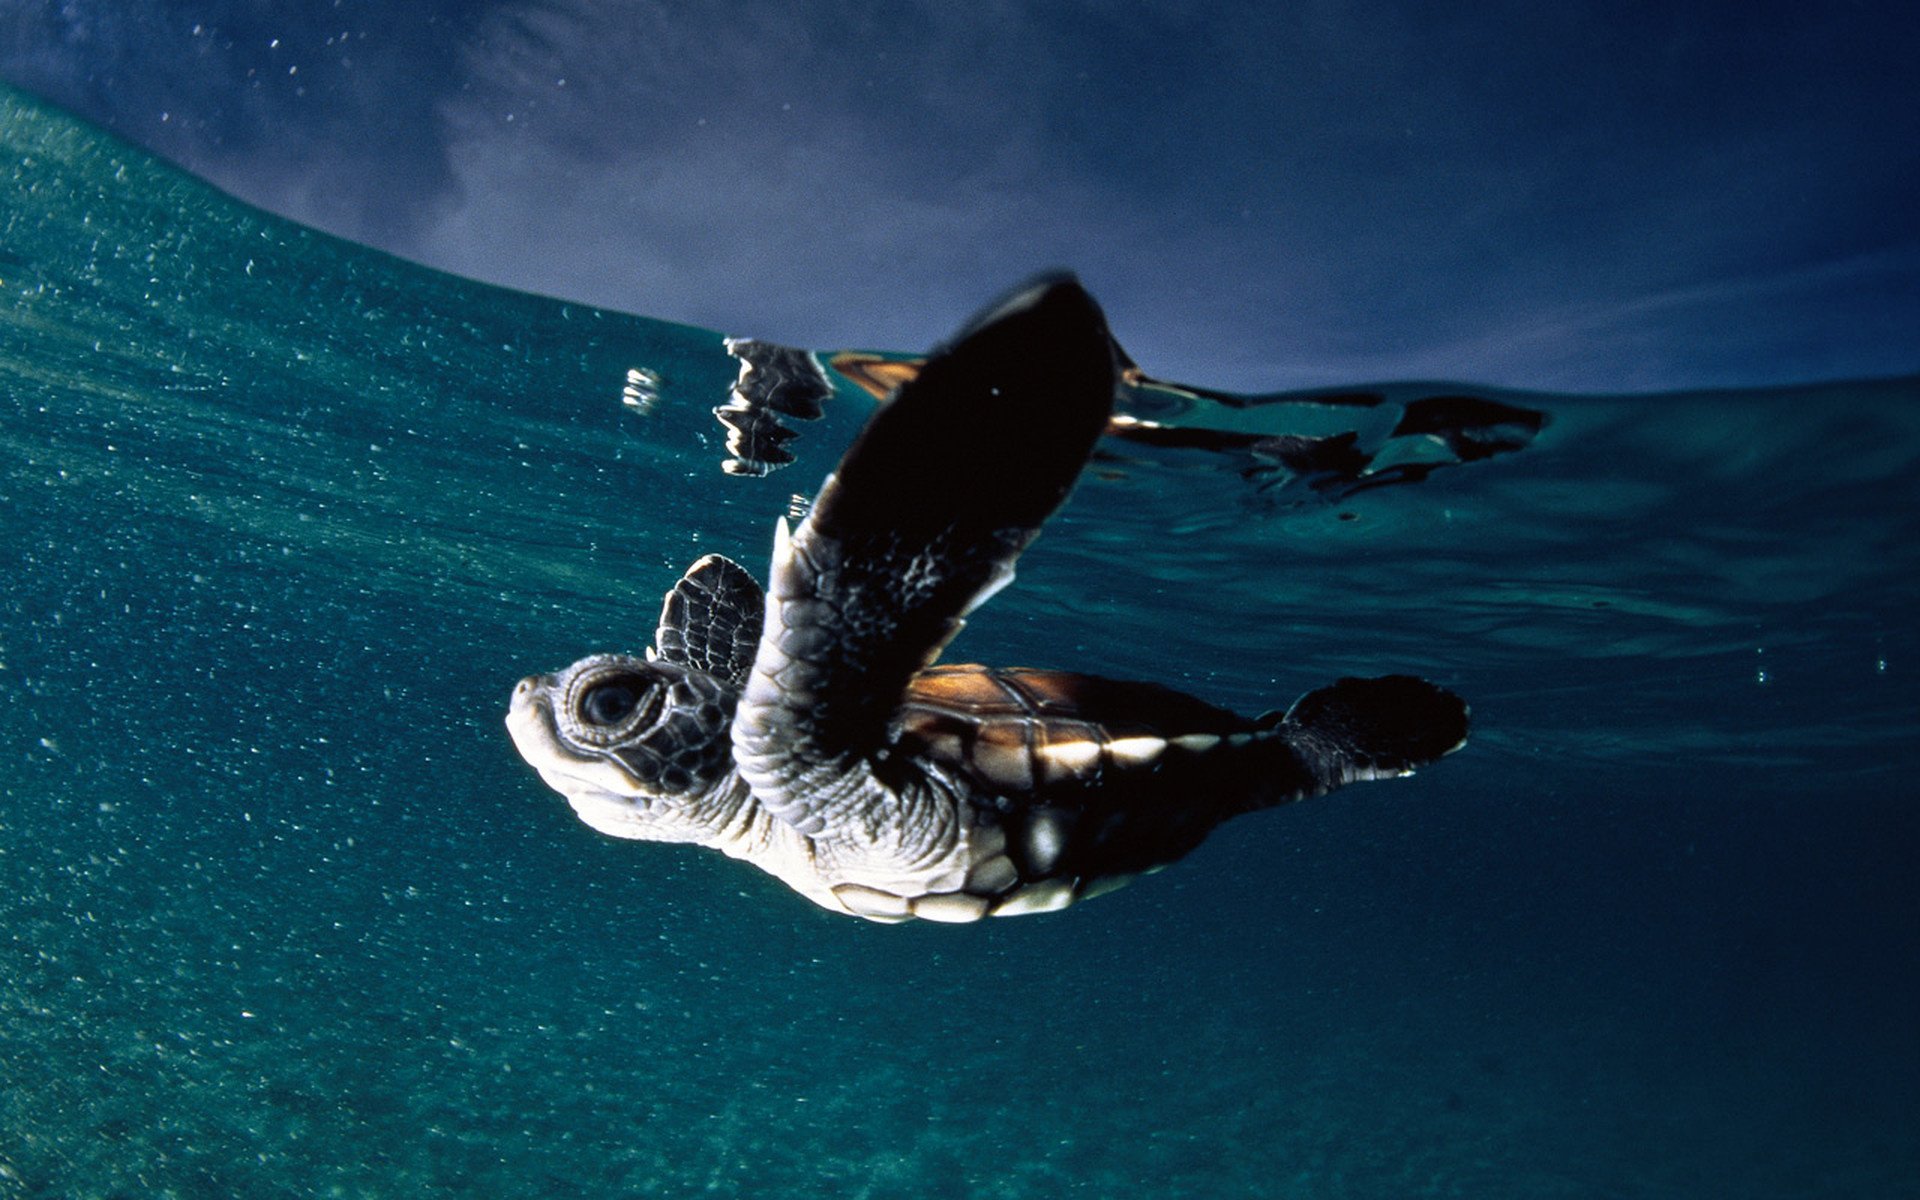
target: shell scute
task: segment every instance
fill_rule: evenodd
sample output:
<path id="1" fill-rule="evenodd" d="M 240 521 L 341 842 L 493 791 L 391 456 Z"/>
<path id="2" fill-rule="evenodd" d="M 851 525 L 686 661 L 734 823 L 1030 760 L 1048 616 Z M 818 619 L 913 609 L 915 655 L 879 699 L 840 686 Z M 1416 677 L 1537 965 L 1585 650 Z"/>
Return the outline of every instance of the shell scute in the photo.
<path id="1" fill-rule="evenodd" d="M 973 667 L 948 665 L 934 667 L 920 673 L 910 684 L 909 699 L 925 704 L 968 712 L 997 713 L 1019 709 L 1017 694 L 1009 692 L 993 671 Z"/>
<path id="2" fill-rule="evenodd" d="M 900 714 L 898 740 L 901 751 L 960 770 L 997 795 L 1023 797 L 1055 787 L 1095 784 L 1107 772 L 1155 771 L 1170 747 L 1188 750 L 1215 744 L 1252 726 L 1239 715 L 1156 685 L 1117 681 L 1059 671 L 952 664 L 929 669 L 913 679 Z"/>

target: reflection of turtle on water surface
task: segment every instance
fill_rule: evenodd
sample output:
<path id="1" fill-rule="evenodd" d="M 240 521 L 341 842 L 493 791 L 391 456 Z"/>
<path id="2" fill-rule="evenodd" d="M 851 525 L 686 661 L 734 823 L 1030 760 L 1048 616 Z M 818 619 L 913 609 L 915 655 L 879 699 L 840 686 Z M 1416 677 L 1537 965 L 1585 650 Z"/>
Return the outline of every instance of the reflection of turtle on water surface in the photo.
<path id="1" fill-rule="evenodd" d="M 1065 497 L 1108 421 L 1119 367 L 1099 309 L 1075 281 L 1038 282 L 977 320 L 876 412 L 791 536 L 781 523 L 765 594 L 745 570 L 718 555 L 701 559 L 668 594 L 652 656 L 598 655 L 518 684 L 507 723 L 521 753 L 591 826 L 618 837 L 704 844 L 763 868 L 823 907 L 887 922 L 919 917 L 950 922 L 1058 908 L 1181 858 L 1227 818 L 1363 780 L 1405 774 L 1463 744 L 1468 714 L 1458 697 L 1411 676 L 1342 680 L 1308 694 L 1287 711 L 1251 720 L 1159 686 L 1040 670 L 931 665 L 968 613 L 1011 579 L 1014 561 Z"/>

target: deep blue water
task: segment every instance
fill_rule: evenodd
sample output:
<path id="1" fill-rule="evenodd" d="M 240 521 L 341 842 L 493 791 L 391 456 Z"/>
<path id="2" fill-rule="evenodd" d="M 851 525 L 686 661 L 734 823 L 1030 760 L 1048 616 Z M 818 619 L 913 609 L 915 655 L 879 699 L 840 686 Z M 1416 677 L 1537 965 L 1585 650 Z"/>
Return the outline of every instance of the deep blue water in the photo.
<path id="1" fill-rule="evenodd" d="M 796 1196 L 877 1197 L 1176 1196 L 1881 1197 L 1920 1192 L 1920 823 L 1914 781 L 1920 720 L 1920 380 L 1858 382 L 1784 391 L 1607 398 L 1500 394 L 1549 418 L 1531 444 L 1465 463 L 1382 426 L 1408 397 L 1484 389 L 1400 385 L 1378 409 L 1191 404 L 1172 420 L 1263 433 L 1338 431 L 1443 469 L 1399 486 L 1321 490 L 1251 453 L 1114 445 L 950 656 L 1150 678 L 1256 712 L 1340 674 L 1414 670 L 1474 702 L 1474 742 L 1427 773 L 1236 822 L 1176 868 L 1067 913 L 964 927 L 881 927 L 830 915 L 717 855 L 595 836 L 517 760 L 500 722 L 514 679 L 596 650 L 644 646 L 664 587 L 705 551 L 762 563 L 775 517 L 819 482 L 872 403 L 847 381 L 791 443 L 797 462 L 761 478 L 726 473 L 718 406 L 737 372 L 716 334 L 482 287 L 413 267 L 249 211 L 93 130 L 4 91 L 0 100 L 0 1196 Z M 647 413 L 620 401 L 630 369 L 659 378 Z"/>

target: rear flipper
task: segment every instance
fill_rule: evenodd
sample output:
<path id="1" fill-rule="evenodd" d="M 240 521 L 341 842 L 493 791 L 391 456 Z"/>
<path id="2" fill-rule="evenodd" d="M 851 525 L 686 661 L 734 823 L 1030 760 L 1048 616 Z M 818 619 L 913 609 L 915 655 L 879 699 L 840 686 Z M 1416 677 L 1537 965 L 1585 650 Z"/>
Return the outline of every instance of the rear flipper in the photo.
<path id="1" fill-rule="evenodd" d="M 1304 695 L 1292 708 L 1236 729 L 1166 739 L 1135 737 L 1109 743 L 1101 755 L 1074 756 L 1086 769 L 1043 787 L 1033 802 L 1002 814 L 1011 857 L 1023 887 L 1055 904 L 1108 889 L 1131 876 L 1169 864 L 1195 849 L 1220 823 L 1235 816 L 1327 793 L 1352 782 L 1403 776 L 1463 746 L 1469 725 L 1467 704 L 1451 693 L 1416 677 L 1390 676 L 1372 679 L 1347 678 Z M 1040 902 L 1029 897 L 1012 911 L 1026 911 Z"/>
<path id="2" fill-rule="evenodd" d="M 1259 728 L 1279 733 L 1290 745 L 1317 791 L 1326 791 L 1351 782 L 1405 775 L 1464 746 L 1469 726 L 1469 708 L 1458 696 L 1422 679 L 1402 674 L 1369 679 L 1348 677 L 1304 695 L 1284 714 L 1269 714 L 1258 721 Z M 1286 795 L 1273 798 L 1270 803 L 1296 798 Z"/>

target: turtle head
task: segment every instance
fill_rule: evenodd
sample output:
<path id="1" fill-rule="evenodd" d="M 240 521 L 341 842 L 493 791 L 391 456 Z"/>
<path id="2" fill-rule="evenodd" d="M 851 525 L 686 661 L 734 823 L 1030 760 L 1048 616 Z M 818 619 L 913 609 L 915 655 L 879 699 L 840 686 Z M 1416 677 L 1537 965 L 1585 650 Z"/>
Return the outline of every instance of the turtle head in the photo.
<path id="1" fill-rule="evenodd" d="M 506 724 L 518 750 L 550 786 L 565 795 L 581 820 L 609 835 L 646 840 L 711 843 L 737 808 L 729 731 L 737 696 L 730 684 L 699 670 L 669 662 L 611 654 L 588 657 L 554 674 L 527 677 L 515 687 Z"/>

